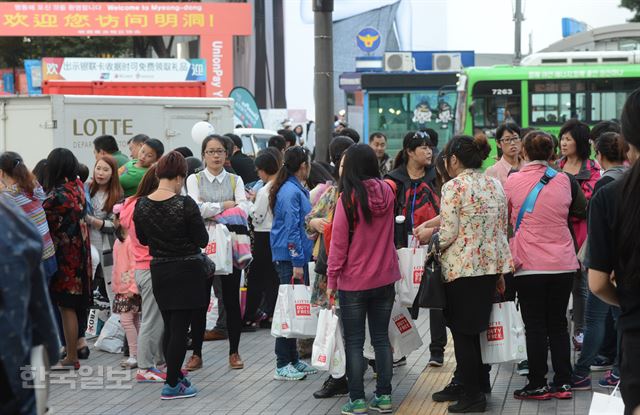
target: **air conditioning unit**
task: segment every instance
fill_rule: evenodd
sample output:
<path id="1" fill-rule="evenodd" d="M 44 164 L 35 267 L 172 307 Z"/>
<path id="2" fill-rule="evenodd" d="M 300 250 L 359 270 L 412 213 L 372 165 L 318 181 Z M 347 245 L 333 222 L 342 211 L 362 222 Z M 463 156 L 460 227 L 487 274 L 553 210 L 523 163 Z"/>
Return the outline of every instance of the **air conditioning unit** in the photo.
<path id="1" fill-rule="evenodd" d="M 411 52 L 386 52 L 384 59 L 384 67 L 385 71 L 390 72 L 409 72 L 414 70 L 414 66 L 413 57 Z"/>
<path id="2" fill-rule="evenodd" d="M 462 62 L 460 53 L 434 53 L 432 56 L 432 67 L 434 71 L 444 71 L 449 72 L 458 71 L 462 69 Z"/>

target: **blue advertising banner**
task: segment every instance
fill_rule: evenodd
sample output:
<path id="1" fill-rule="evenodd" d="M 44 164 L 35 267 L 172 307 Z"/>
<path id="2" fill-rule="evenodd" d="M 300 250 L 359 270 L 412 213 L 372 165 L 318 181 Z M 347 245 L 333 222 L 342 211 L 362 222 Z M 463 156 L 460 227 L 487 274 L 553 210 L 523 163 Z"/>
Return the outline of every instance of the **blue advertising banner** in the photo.
<path id="1" fill-rule="evenodd" d="M 264 128 L 264 126 L 258 106 L 252 93 L 245 88 L 241 87 L 235 87 L 230 93 L 229 97 L 234 99 L 234 116 L 242 123 L 245 128 Z"/>
<path id="2" fill-rule="evenodd" d="M 29 60 L 24 60 L 25 71 L 26 75 L 28 94 L 31 95 L 37 95 L 42 94 L 42 65 L 41 60 L 27 59 Z"/>

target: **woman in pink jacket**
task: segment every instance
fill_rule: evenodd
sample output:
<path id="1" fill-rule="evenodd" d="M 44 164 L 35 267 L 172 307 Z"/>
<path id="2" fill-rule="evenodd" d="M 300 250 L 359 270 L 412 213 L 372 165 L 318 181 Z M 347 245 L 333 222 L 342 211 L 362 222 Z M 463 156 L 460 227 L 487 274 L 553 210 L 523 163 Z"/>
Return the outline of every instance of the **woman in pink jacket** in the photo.
<path id="1" fill-rule="evenodd" d="M 513 392 L 516 399 L 548 400 L 552 398 L 571 399 L 571 363 L 568 327 L 566 313 L 575 271 L 579 266 L 571 233 L 568 226 L 569 209 L 572 202 L 571 187 L 568 175 L 550 168 L 547 162 L 553 153 L 553 139 L 542 131 L 532 131 L 524 139 L 524 149 L 526 164 L 520 171 L 509 176 L 504 187 L 507 198 L 514 235 L 509 243 L 515 267 L 515 284 L 519 297 L 526 333 L 526 342 L 529 367 L 528 383 L 524 388 Z M 549 347 L 551 351 L 554 372 L 553 389 L 547 387 L 547 351 Z M 539 194 L 534 198 L 537 189 Z"/>
<path id="2" fill-rule="evenodd" d="M 388 335 L 388 329 L 395 296 L 394 283 L 401 278 L 394 242 L 394 214 L 395 196 L 390 186 L 380 179 L 377 158 L 373 149 L 365 144 L 358 144 L 349 148 L 345 154 L 339 187 L 341 194 L 336 205 L 328 261 L 328 298 L 338 289 L 345 344 L 347 373 L 350 401 L 342 407 L 342 414 L 367 413 L 368 408 L 379 412 L 391 412 L 392 353 Z M 363 381 L 364 366 L 363 351 L 365 336 L 365 321 L 367 317 L 376 360 L 377 378 L 375 394 L 371 402 L 366 405 Z"/>

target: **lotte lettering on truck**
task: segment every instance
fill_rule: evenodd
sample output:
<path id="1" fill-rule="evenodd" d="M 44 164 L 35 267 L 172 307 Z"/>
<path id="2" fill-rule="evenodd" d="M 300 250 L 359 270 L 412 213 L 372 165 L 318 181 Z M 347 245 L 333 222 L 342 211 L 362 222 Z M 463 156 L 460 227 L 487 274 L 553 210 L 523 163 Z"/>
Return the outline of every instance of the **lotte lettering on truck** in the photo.
<path id="1" fill-rule="evenodd" d="M 73 119 L 72 131 L 74 136 L 93 136 L 107 135 L 120 136 L 118 135 L 130 136 L 134 136 L 133 128 L 134 124 L 132 119 L 92 119 L 90 118 L 85 120 Z"/>

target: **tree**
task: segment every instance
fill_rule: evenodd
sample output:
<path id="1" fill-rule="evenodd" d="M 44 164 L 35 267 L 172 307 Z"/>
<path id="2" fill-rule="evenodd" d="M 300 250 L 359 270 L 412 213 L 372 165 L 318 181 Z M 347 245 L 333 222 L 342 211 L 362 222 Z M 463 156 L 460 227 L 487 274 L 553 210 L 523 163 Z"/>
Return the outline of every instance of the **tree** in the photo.
<path id="1" fill-rule="evenodd" d="M 633 17 L 630 20 L 630 22 L 640 22 L 640 0 L 621 0 L 620 7 L 623 7 L 628 9 L 635 13 Z"/>

